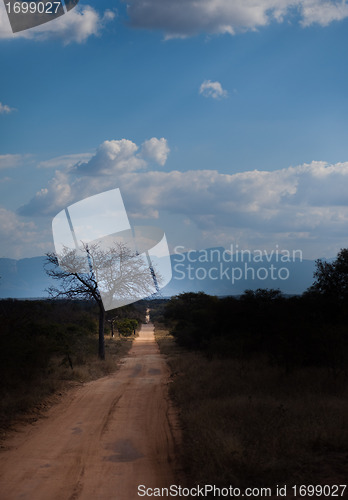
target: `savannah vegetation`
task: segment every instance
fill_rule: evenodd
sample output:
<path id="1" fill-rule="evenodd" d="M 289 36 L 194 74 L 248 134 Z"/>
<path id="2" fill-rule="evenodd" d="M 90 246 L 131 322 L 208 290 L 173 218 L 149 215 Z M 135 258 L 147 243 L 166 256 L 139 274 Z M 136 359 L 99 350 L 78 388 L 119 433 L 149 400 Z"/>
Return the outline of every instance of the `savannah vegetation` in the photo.
<path id="1" fill-rule="evenodd" d="M 111 334 L 111 322 L 105 321 L 105 361 L 98 358 L 99 330 L 99 308 L 93 301 L 81 300 L 40 300 L 28 301 L 8 299 L 0 302 L 0 427 L 6 427 L 14 418 L 41 407 L 45 399 L 71 385 L 104 376 L 116 370 L 118 360 L 127 353 L 131 345 L 134 334 L 145 319 L 145 305 L 141 303 L 126 306 L 106 313 L 106 318 L 113 321 L 114 338 Z"/>
<path id="2" fill-rule="evenodd" d="M 166 355 L 172 371 L 171 394 L 178 408 L 183 432 L 184 453 L 183 460 L 189 483 L 244 487 L 304 484 L 347 484 L 348 424 L 348 250 L 343 249 L 333 262 L 317 261 L 314 285 L 301 296 L 285 297 L 277 290 L 248 290 L 240 297 L 217 298 L 200 293 L 186 293 L 165 301 L 155 301 L 151 307 L 151 317 L 156 323 L 156 337 L 161 349 Z"/>

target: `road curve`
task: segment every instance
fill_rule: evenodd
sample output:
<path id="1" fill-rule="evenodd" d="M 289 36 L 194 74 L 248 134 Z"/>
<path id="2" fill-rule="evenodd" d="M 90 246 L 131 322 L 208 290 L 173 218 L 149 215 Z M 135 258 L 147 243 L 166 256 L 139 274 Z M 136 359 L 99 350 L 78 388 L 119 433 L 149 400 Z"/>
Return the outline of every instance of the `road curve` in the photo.
<path id="1" fill-rule="evenodd" d="M 177 483 L 177 462 L 175 450 L 180 435 L 174 411 L 171 407 L 167 392 L 168 368 L 154 338 L 153 325 L 148 324 L 143 326 L 127 357 L 123 359 L 121 368 L 115 374 L 86 384 L 69 392 L 60 403 L 52 407 L 45 416 L 33 425 L 24 427 L 6 442 L 7 449 L 0 453 L 0 500 L 132 500 L 138 498 L 137 487 L 142 484 L 148 487 L 163 487 Z"/>

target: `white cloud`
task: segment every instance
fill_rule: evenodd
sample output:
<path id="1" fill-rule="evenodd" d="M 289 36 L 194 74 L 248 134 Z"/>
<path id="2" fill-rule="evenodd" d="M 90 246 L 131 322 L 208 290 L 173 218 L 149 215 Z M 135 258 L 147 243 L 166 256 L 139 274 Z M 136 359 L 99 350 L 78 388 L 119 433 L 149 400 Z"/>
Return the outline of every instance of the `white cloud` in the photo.
<path id="1" fill-rule="evenodd" d="M 142 143 L 141 153 L 140 153 L 143 158 L 150 160 L 154 160 L 158 164 L 162 166 L 166 163 L 168 155 L 170 151 L 167 142 L 165 138 L 158 139 L 154 137 Z"/>
<path id="2" fill-rule="evenodd" d="M 138 147 L 131 141 L 124 139 L 119 141 L 104 141 L 90 161 L 75 168 L 62 172 L 58 171 L 47 187 L 38 192 L 31 201 L 20 209 L 19 213 L 23 215 L 54 215 L 64 207 L 83 198 L 111 188 L 119 187 L 127 201 L 127 208 L 133 217 L 157 217 L 161 211 L 171 214 L 179 214 L 196 225 L 203 235 L 209 235 L 214 241 L 217 234 L 235 234 L 248 232 L 250 238 L 256 240 L 271 240 L 276 234 L 299 239 L 314 240 L 322 237 L 345 239 L 347 235 L 348 215 L 348 192 L 346 188 L 348 180 L 348 162 L 331 165 L 319 161 L 274 171 L 262 171 L 256 170 L 232 174 L 222 174 L 214 170 L 171 171 L 167 172 L 143 169 L 147 164 L 143 158 L 139 158 Z M 156 140 L 148 143 L 156 146 Z"/>
<path id="3" fill-rule="evenodd" d="M 63 208 L 70 204 L 73 198 L 73 188 L 71 184 L 76 188 L 77 184 L 76 181 L 72 183 L 67 172 L 56 171 L 55 176 L 49 183 L 47 187 L 43 188 L 32 198 L 28 204 L 18 210 L 19 215 L 39 215 L 39 216 L 51 214 L 55 214 Z"/>
<path id="4" fill-rule="evenodd" d="M 54 216 L 65 207 L 84 198 L 112 188 L 120 188 L 130 217 L 134 219 L 156 219 L 163 213 L 180 218 L 191 224 L 200 236 L 200 242 L 206 246 L 219 245 L 228 245 L 233 241 L 250 248 L 263 248 L 274 247 L 275 243 L 310 251 L 312 257 L 331 256 L 342 246 L 347 245 L 348 209 L 348 162 L 330 165 L 324 162 L 314 162 L 272 171 L 255 170 L 231 174 L 223 174 L 215 170 L 167 171 L 150 169 L 145 157 L 154 159 L 161 164 L 166 156 L 166 141 L 152 138 L 140 147 L 126 139 L 103 142 L 89 161 L 56 172 L 52 180 L 18 211 L 19 215 L 34 216 Z"/>
<path id="5" fill-rule="evenodd" d="M 46 160 L 42 161 L 38 164 L 38 168 L 69 168 L 75 165 L 80 163 L 89 161 L 93 155 L 92 153 L 82 153 L 80 154 L 76 154 L 64 155 Z"/>
<path id="6" fill-rule="evenodd" d="M 314 23 L 324 26 L 333 21 L 338 21 L 348 17 L 348 8 L 345 0 L 230 0 L 170 0 L 166 1 L 160 0 L 127 0 L 128 10 L 131 24 L 135 27 L 153 29 L 159 29 L 165 32 L 167 38 L 191 36 L 202 32 L 219 34 L 224 33 L 233 34 L 237 32 L 256 29 L 268 25 L 272 22 L 283 22 L 286 17 L 297 16 L 304 27 Z"/>
<path id="7" fill-rule="evenodd" d="M 89 162 L 82 163 L 76 167 L 76 171 L 81 175 L 90 175 L 94 176 L 101 175 L 111 175 L 125 171 L 129 171 L 138 170 L 145 167 L 147 163 L 137 154 L 138 150 L 138 146 L 130 140 L 122 139 L 118 140 L 104 141 L 98 148 L 95 155 L 91 159 Z"/>
<path id="8" fill-rule="evenodd" d="M 106 10 L 102 16 L 90 6 L 78 6 L 62 16 L 49 22 L 36 27 L 13 34 L 10 25 L 3 2 L 0 2 L 0 39 L 11 39 L 22 38 L 38 40 L 57 39 L 62 40 L 64 44 L 68 44 L 72 42 L 83 43 L 92 35 L 98 36 L 106 23 L 114 19 L 115 13 L 110 10 Z"/>
<path id="9" fill-rule="evenodd" d="M 313 0 L 307 0 L 302 2 L 302 19 L 301 24 L 304 26 L 308 26 L 315 23 L 325 27 L 332 22 L 342 20 L 348 17 L 348 6 L 345 0 L 341 1 Z"/>
<path id="10" fill-rule="evenodd" d="M 87 162 L 79 164 L 75 169 L 78 174 L 83 175 L 93 175 L 91 176 L 121 174 L 126 172 L 137 171 L 145 168 L 151 160 L 162 166 L 165 164 L 170 150 L 165 138 L 158 139 L 154 137 L 143 143 L 140 149 L 135 143 L 127 139 L 104 141 L 98 148 L 94 156 Z"/>
<path id="11" fill-rule="evenodd" d="M 43 188 L 25 205 L 18 210 L 21 215 L 54 215 L 66 206 L 83 198 L 107 189 L 111 187 L 117 187 L 116 183 L 131 173 L 144 170 L 152 160 L 163 167 L 170 150 L 165 139 L 152 138 L 143 143 L 140 149 L 134 142 L 126 139 L 105 141 L 97 148 L 96 153 L 86 162 L 79 162 L 71 167 L 75 155 L 63 156 L 52 160 L 52 165 L 65 164 L 65 169 L 56 171 L 54 177 L 49 183 L 47 187 Z M 76 155 L 80 160 L 82 155 Z"/>
<path id="12" fill-rule="evenodd" d="M 3 155 L 0 155 L 0 169 L 14 168 L 26 163 L 27 163 L 29 159 L 30 161 L 31 155 L 11 154 L 7 154 Z"/>
<path id="13" fill-rule="evenodd" d="M 199 93 L 206 97 L 210 97 L 214 99 L 220 99 L 228 96 L 228 92 L 222 88 L 222 87 L 221 83 L 217 81 L 205 80 L 201 85 L 199 91 Z"/>
<path id="14" fill-rule="evenodd" d="M 127 200 L 130 215 L 142 214 L 150 218 L 154 217 L 154 210 L 171 214 L 178 214 L 191 221 L 198 230 L 200 242 L 204 246 L 228 245 L 232 242 L 237 242 L 245 248 L 274 248 L 275 244 L 279 244 L 286 248 L 299 248 L 312 257 L 335 255 L 339 248 L 348 245 L 347 229 L 348 225 L 348 194 L 346 188 L 348 180 L 348 162 L 329 166 L 323 162 L 315 162 L 270 172 L 257 170 L 230 175 L 211 170 L 134 173 L 123 176 L 118 183 Z"/>
<path id="15" fill-rule="evenodd" d="M 10 106 L 3 104 L 0 101 L 0 115 L 3 114 L 9 114 L 15 111 L 15 108 L 11 108 Z"/>
<path id="16" fill-rule="evenodd" d="M 42 243 L 43 234 L 39 231 L 34 223 L 24 220 L 13 212 L 2 207 L 0 207 L 0 239 L 2 243 L 1 248 L 1 256 L 11 256 L 11 258 L 21 258 L 25 256 L 41 255 L 44 251 L 44 247 Z M 47 237 L 46 233 L 44 236 Z M 23 253 L 23 248 L 25 249 Z"/>
<path id="17" fill-rule="evenodd" d="M 287 19 L 298 19 L 302 26 L 308 26 L 314 24 L 325 26 L 334 21 L 339 21 L 348 17 L 348 6 L 345 0 L 198 0 L 127 0 L 127 7 L 131 26 L 148 29 L 159 29 L 165 33 L 166 38 L 185 37 L 195 35 L 199 33 L 220 34 L 231 34 L 260 28 L 275 22 L 283 22 Z M 116 17 L 116 13 L 109 9 L 101 15 L 89 5 L 83 6 L 79 5 L 66 14 L 50 22 L 37 27 L 14 34 L 12 33 L 3 2 L 0 2 L 0 39 L 10 39 L 21 38 L 41 40 L 52 38 L 62 39 L 65 44 L 73 42 L 82 43 L 89 37 L 93 35 L 98 36 L 105 25 Z"/>

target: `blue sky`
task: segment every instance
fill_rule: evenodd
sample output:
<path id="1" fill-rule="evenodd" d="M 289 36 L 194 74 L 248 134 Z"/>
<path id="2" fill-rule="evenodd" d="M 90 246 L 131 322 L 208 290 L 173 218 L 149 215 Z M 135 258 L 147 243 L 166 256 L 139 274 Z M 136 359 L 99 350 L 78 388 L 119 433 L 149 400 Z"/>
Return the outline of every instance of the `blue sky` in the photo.
<path id="1" fill-rule="evenodd" d="M 347 244 L 348 200 L 348 103 L 347 99 L 348 43 L 348 6 L 343 2 L 319 0 L 202 0 L 201 4 L 188 0 L 131 0 L 127 11 L 125 2 L 86 0 L 66 15 L 48 24 L 12 36 L 3 6 L 0 11 L 0 219 L 1 257 L 21 257 L 39 255 L 52 250 L 51 220 L 62 208 L 87 196 L 116 187 L 121 189 L 129 215 L 135 223 L 158 224 L 165 230 L 171 247 L 201 248 L 236 244 L 247 249 L 301 248 L 306 258 L 330 257 Z"/>

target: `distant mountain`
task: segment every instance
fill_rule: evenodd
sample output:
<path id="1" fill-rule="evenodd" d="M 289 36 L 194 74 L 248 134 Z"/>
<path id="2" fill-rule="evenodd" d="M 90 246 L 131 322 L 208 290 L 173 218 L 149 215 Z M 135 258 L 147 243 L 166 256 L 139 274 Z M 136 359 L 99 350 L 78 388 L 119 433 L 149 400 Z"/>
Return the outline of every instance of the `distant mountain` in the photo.
<path id="1" fill-rule="evenodd" d="M 286 255 L 275 252 L 267 255 L 236 252 L 232 255 L 223 248 L 219 247 L 172 255 L 173 280 L 160 292 L 164 296 L 170 296 L 187 291 L 197 292 L 203 291 L 209 294 L 222 296 L 227 295 L 241 295 L 246 289 L 271 288 L 278 288 L 285 294 L 302 294 L 313 282 L 313 275 L 315 268 L 315 262 L 310 260 L 301 260 L 297 253 Z"/>
<path id="2" fill-rule="evenodd" d="M 188 291 L 196 292 L 201 291 L 214 295 L 239 295 L 247 289 L 268 288 L 279 288 L 284 294 L 299 294 L 306 290 L 313 282 L 313 274 L 315 267 L 314 261 L 291 258 L 287 261 L 281 261 L 280 254 L 258 256 L 256 261 L 248 254 L 242 256 L 237 254 L 230 255 L 222 248 L 212 248 L 171 255 L 173 274 L 171 282 L 161 290 L 161 295 L 165 297 Z M 52 280 L 47 276 L 44 270 L 45 257 L 36 257 L 17 260 L 5 258 L 0 258 L 0 298 L 26 298 L 47 297 L 46 289 L 52 284 Z"/>
<path id="3" fill-rule="evenodd" d="M 52 284 L 52 280 L 45 274 L 44 267 L 45 257 L 35 257 L 18 260 L 4 258 L 0 258 L 0 298 L 23 298 L 46 297 L 49 295 L 44 291 Z"/>

